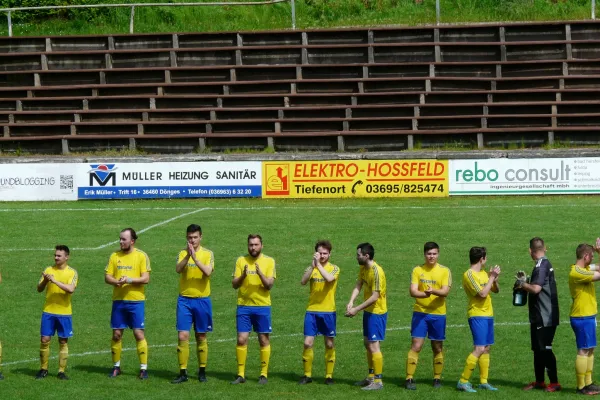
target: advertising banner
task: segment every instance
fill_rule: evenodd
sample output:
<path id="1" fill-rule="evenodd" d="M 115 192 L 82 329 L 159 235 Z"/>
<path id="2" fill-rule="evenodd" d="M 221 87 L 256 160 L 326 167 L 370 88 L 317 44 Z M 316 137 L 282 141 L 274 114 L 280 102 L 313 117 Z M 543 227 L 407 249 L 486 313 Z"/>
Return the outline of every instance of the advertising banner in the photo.
<path id="1" fill-rule="evenodd" d="M 448 196 L 448 162 L 435 160 L 359 160 L 355 161 L 325 161 L 263 162 L 263 181 L 262 192 L 263 198 L 330 198 L 353 197 L 443 197 Z"/>
<path id="2" fill-rule="evenodd" d="M 155 163 L 101 163 L 79 164 L 77 172 L 78 192 L 78 199 L 119 199 L 158 198 L 257 197 L 261 197 L 261 162 L 159 162 Z"/>
<path id="3" fill-rule="evenodd" d="M 73 172 L 76 164 L 35 164 L 0 164 L 0 201 L 36 201 L 59 200 L 77 200 L 77 195 Z"/>
<path id="4" fill-rule="evenodd" d="M 492 195 L 515 194 L 551 194 L 600 193 L 600 158 L 548 158 L 544 159 L 494 159 L 472 160 L 450 160 L 450 195 Z"/>

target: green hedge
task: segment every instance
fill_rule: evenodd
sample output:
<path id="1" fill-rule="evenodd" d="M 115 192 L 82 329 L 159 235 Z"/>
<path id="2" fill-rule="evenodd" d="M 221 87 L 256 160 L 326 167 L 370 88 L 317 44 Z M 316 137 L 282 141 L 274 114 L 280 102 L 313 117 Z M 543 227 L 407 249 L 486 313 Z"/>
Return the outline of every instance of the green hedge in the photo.
<path id="1" fill-rule="evenodd" d="M 13 22 L 18 23 L 27 23 L 38 22 L 54 18 L 69 19 L 85 19 L 90 20 L 99 16 L 109 14 L 112 9 L 102 8 L 91 8 L 89 9 L 70 9 L 20 11 L 16 11 L 12 13 Z M 59 6 L 77 5 L 90 4 L 99 4 L 114 3 L 114 0 L 0 0 L 1 8 L 24 7 Z"/>

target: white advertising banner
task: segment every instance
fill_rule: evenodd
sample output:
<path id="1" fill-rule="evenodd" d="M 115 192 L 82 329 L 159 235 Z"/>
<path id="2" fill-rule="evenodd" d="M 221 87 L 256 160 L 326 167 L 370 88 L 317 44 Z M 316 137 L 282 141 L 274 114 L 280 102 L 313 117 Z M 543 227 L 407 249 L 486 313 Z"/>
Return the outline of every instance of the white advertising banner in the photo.
<path id="1" fill-rule="evenodd" d="M 525 194 L 587 194 L 600 193 L 600 158 L 544 158 L 540 159 L 492 159 L 470 160 L 450 160 L 450 195 L 502 195 Z"/>
<path id="2" fill-rule="evenodd" d="M 58 200 L 77 200 L 77 192 L 74 180 L 74 170 L 77 164 L 35 164 L 0 164 L 0 201 L 35 201 Z"/>
<path id="3" fill-rule="evenodd" d="M 260 197 L 262 190 L 262 162 L 167 162 L 145 163 L 117 163 L 101 163 L 79 164 L 76 176 L 78 184 L 77 195 L 79 199 L 127 199 L 150 198 L 191 198 L 214 197 Z"/>

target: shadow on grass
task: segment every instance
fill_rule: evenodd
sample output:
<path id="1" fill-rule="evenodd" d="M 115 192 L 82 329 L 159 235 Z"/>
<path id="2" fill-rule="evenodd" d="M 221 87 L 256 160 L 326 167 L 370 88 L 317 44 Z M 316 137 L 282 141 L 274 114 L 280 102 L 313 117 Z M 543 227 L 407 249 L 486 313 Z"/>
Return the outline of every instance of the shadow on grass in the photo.
<path id="1" fill-rule="evenodd" d="M 23 375 L 33 377 L 35 377 L 37 373 L 39 370 L 27 368 L 16 368 L 18 369 L 13 369 L 12 368 L 11 373 Z"/>

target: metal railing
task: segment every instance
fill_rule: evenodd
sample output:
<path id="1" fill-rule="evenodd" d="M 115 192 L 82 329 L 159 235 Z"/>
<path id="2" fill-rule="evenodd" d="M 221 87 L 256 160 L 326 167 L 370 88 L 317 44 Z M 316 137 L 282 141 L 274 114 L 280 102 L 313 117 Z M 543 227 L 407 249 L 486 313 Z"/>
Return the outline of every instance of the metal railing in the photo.
<path id="1" fill-rule="evenodd" d="M 265 0 L 261 1 L 252 1 L 230 2 L 226 1 L 218 2 L 192 2 L 170 3 L 144 3 L 122 4 L 104 4 L 82 5 L 56 6 L 19 7 L 7 8 L 0 8 L 0 12 L 7 12 L 8 26 L 8 36 L 13 37 L 12 20 L 12 13 L 16 11 L 50 10 L 69 9 L 102 8 L 131 8 L 130 19 L 129 33 L 134 33 L 134 20 L 136 7 L 180 7 L 185 6 L 189 7 L 200 6 L 248 6 L 271 5 L 278 3 L 291 3 L 291 19 L 292 29 L 296 29 L 296 19 L 295 0 Z"/>

